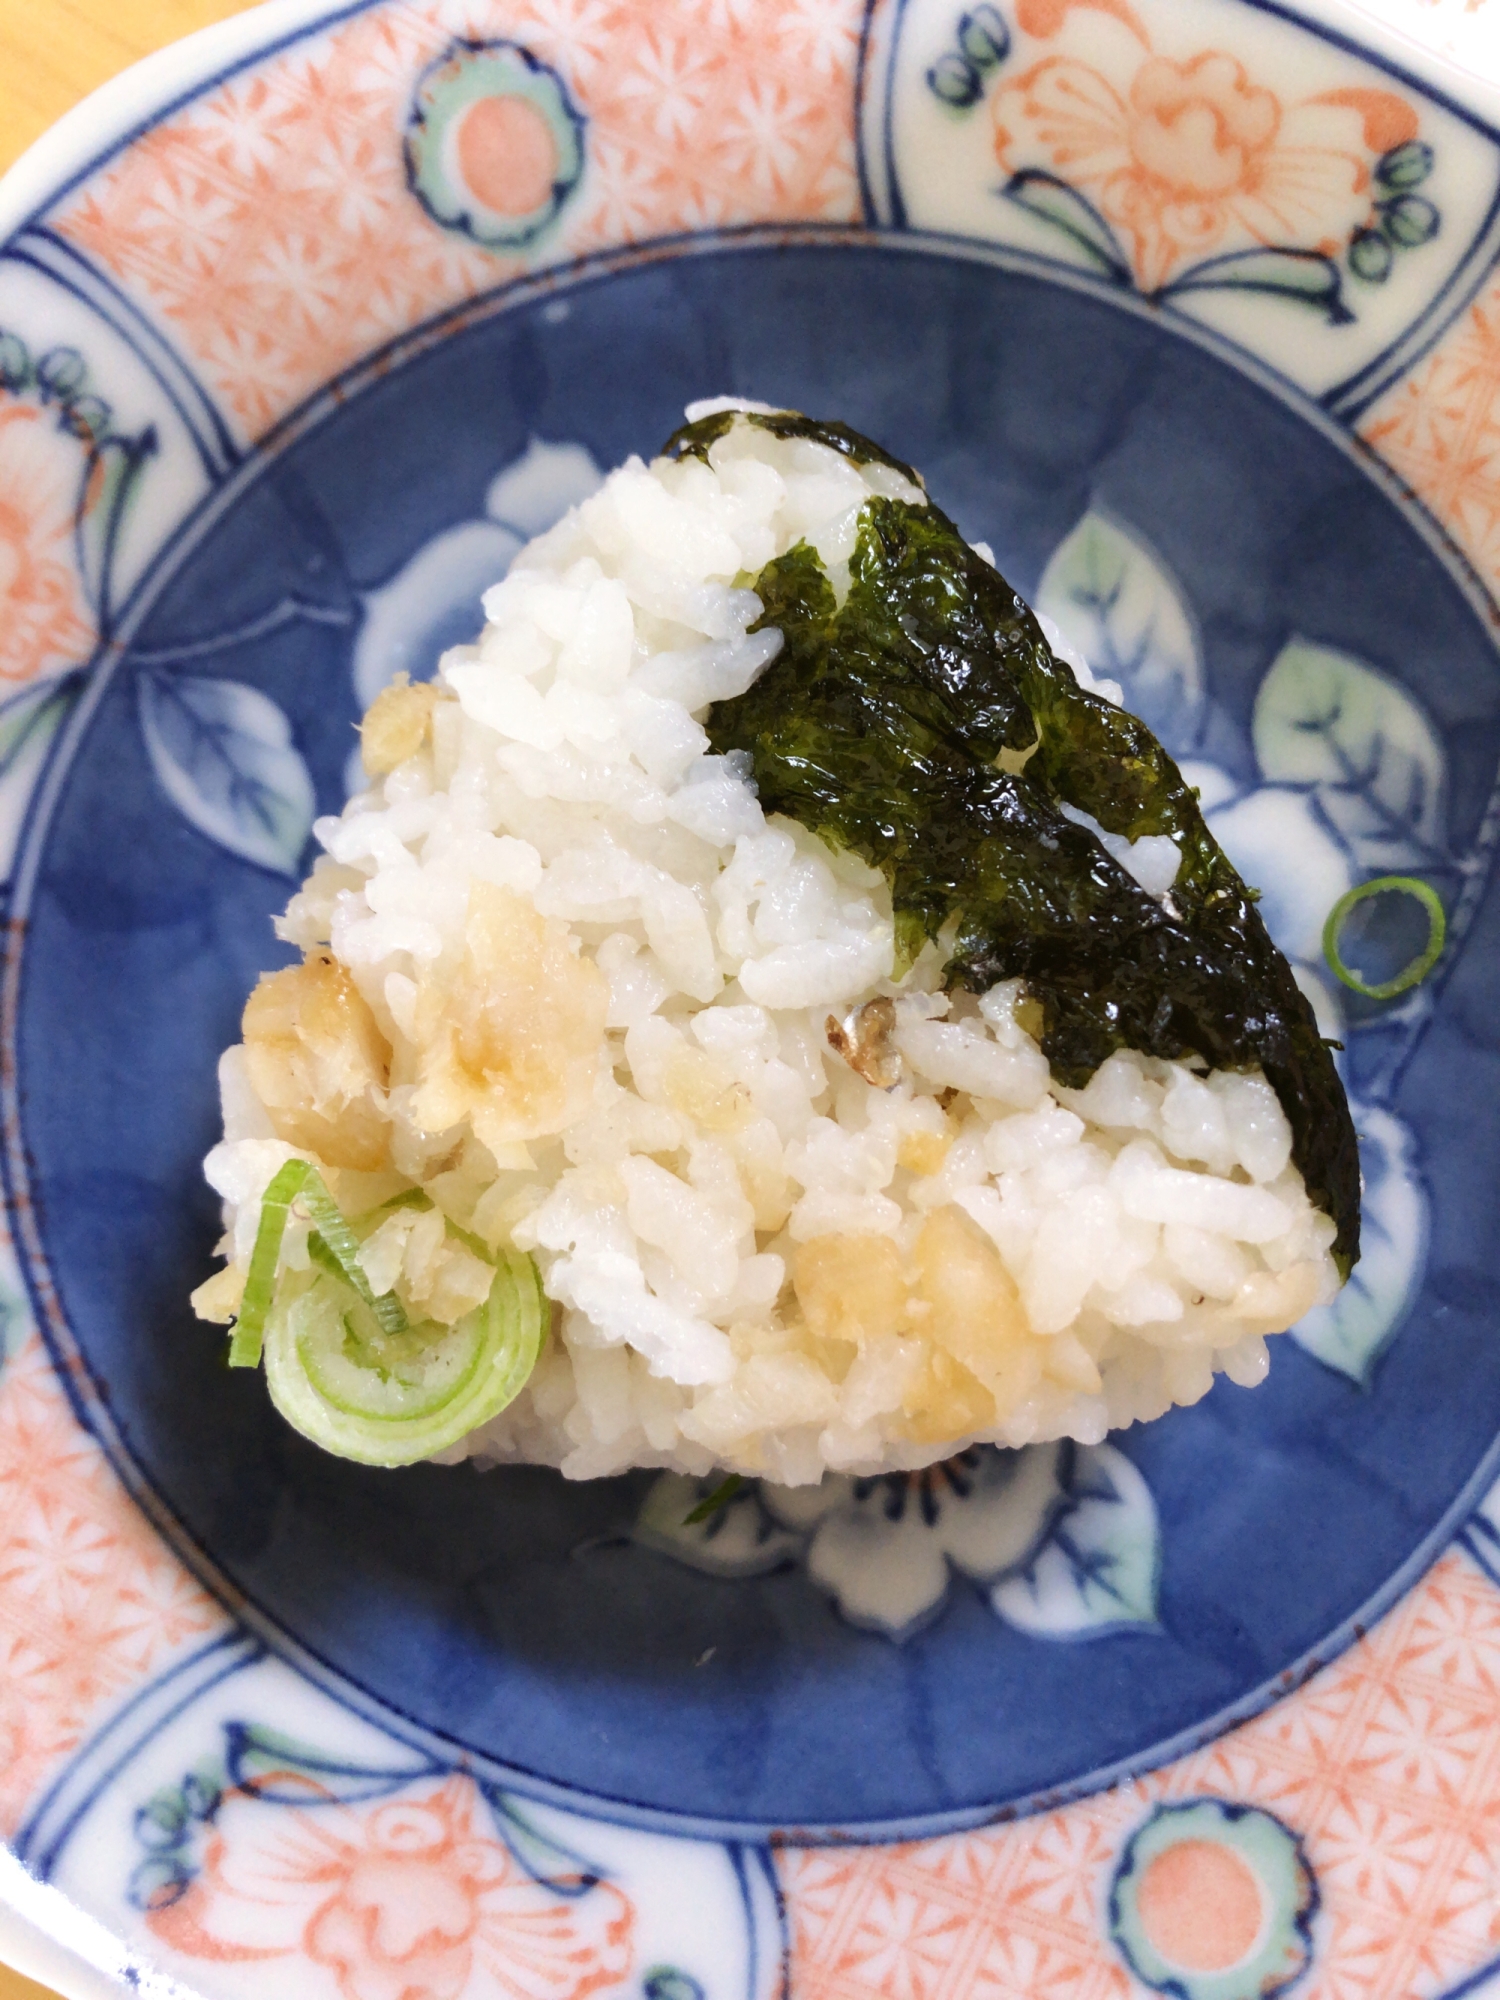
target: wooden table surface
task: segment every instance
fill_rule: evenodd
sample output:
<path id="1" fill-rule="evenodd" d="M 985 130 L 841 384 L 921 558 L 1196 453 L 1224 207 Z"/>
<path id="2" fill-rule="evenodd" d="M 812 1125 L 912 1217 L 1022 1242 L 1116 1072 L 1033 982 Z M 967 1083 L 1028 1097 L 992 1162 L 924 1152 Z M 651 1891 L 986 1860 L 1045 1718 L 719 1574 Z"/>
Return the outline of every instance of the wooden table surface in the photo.
<path id="1" fill-rule="evenodd" d="M 143 56 L 206 25 L 245 10 L 247 0 L 0 0 L 0 172 L 52 123 L 92 89 Z M 0 1965 L 0 2000 L 55 2000 L 50 1990 Z"/>
<path id="2" fill-rule="evenodd" d="M 0 171 L 85 94 L 134 61 L 195 30 L 244 10 L 247 0 L 0 0 Z"/>
<path id="3" fill-rule="evenodd" d="M 0 2000 L 58 2000 L 52 1989 L 44 1987 L 0 1964 Z"/>
<path id="4" fill-rule="evenodd" d="M 0 1964 L 0 2000 L 57 2000 L 52 1988 L 46 1988 Z"/>

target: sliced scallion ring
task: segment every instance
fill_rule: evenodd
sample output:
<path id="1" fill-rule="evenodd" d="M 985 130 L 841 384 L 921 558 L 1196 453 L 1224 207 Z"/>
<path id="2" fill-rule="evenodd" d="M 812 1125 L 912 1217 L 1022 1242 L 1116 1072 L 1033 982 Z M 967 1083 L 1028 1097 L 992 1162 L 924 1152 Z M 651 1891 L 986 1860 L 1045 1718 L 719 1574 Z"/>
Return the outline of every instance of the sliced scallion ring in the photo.
<path id="1" fill-rule="evenodd" d="M 325 1450 L 367 1464 L 389 1467 L 412 1463 L 448 1446 L 504 1409 L 523 1388 L 537 1361 L 547 1323 L 547 1307 L 536 1266 L 529 1257 L 509 1250 L 501 1251 L 487 1301 L 450 1327 L 425 1322 L 396 1335 L 385 1334 L 363 1302 L 330 1273 L 272 1311 L 266 1327 L 266 1381 L 273 1400 L 289 1423 Z"/>
<path id="2" fill-rule="evenodd" d="M 375 1298 L 357 1255 L 359 1243 L 319 1173 L 307 1160 L 287 1160 L 272 1178 L 262 1198 L 261 1213 L 240 1309 L 230 1344 L 229 1366 L 255 1368 L 260 1362 L 267 1318 L 273 1300 L 282 1242 L 291 1205 L 298 1200 L 314 1228 L 309 1254 L 326 1269 L 335 1269 L 373 1313 L 382 1332 L 392 1336 L 404 1332 L 407 1325 L 405 1311 L 393 1292 Z"/>
<path id="3" fill-rule="evenodd" d="M 1445 945 L 1446 917 L 1441 899 L 1428 883 L 1416 877 L 1389 875 L 1373 879 L 1346 892 L 1334 905 L 1324 925 L 1322 942 L 1325 958 L 1337 978 L 1346 986 L 1365 997 L 1380 1000 L 1393 998 L 1421 983 L 1437 962 Z M 1428 918 L 1428 937 L 1424 949 L 1391 980 L 1373 984 L 1365 981 L 1345 963 L 1340 950 L 1340 937 L 1345 921 L 1353 909 L 1364 900 L 1385 893 L 1400 893 L 1414 897 L 1422 906 Z"/>

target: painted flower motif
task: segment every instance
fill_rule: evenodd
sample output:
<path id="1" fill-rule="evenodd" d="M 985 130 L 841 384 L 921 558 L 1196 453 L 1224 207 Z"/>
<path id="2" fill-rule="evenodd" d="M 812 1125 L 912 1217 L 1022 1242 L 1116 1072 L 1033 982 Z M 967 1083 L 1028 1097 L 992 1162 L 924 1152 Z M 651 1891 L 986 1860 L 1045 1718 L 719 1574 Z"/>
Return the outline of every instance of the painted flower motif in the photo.
<path id="1" fill-rule="evenodd" d="M 1110 30 L 1099 45 L 1121 51 L 1107 66 L 1066 54 L 1050 55 L 1000 86 L 991 102 L 996 156 L 1008 173 L 1041 168 L 1088 197 L 1125 242 L 1139 288 L 1153 293 L 1209 257 L 1265 247 L 1334 254 L 1370 217 L 1371 154 L 1411 140 L 1416 120 L 1403 101 L 1387 93 L 1352 91 L 1288 106 L 1227 52 L 1209 49 L 1182 61 L 1152 52 L 1128 8 L 1112 9 L 1128 33 Z M 1049 36 L 1062 30 L 1068 9 L 1031 10 L 1035 30 Z"/>
<path id="2" fill-rule="evenodd" d="M 435 221 L 490 248 L 515 250 L 532 242 L 552 222 L 583 174 L 583 121 L 558 74 L 517 43 L 455 41 L 423 72 L 415 91 L 404 151 L 412 188 Z"/>
<path id="3" fill-rule="evenodd" d="M 343 1804 L 302 1780 L 269 1797 L 243 1791 L 228 1793 L 214 1814 L 199 1873 L 183 1893 L 147 1915 L 160 1940 L 191 1958 L 227 1960 L 298 1955 L 325 1973 L 324 1988 L 346 2000 L 579 2000 L 624 1978 L 632 1963 L 635 1916 L 629 1900 L 614 1885 L 581 1878 L 564 1889 L 536 1880 L 493 1833 L 481 1795 L 467 1778 L 454 1775 L 364 1807 Z M 298 1993 L 311 1994 L 305 1975 L 299 1975 Z"/>
<path id="4" fill-rule="evenodd" d="M 88 651 L 93 637 L 88 608 L 73 558 L 73 537 L 84 466 L 78 442 L 59 429 L 53 416 L 37 408 L 0 399 L 0 679 L 19 683 L 75 665 Z"/>
<path id="5" fill-rule="evenodd" d="M 985 1584 L 1019 1567 L 1036 1552 L 1061 1501 L 1054 1450 L 1005 1453 L 972 1449 L 945 1463 L 920 1471 L 870 1479 L 827 1478 L 814 1488 L 761 1488 L 768 1512 L 785 1526 L 811 1533 L 804 1558 L 809 1576 L 834 1598 L 848 1622 L 903 1638 L 928 1620 L 946 1600 L 951 1570 Z"/>
<path id="6" fill-rule="evenodd" d="M 585 446 L 575 443 L 552 443 L 533 438 L 522 455 L 502 466 L 488 486 L 484 518 L 465 521 L 444 530 L 418 548 L 396 572 L 366 596 L 353 661 L 355 695 L 362 711 L 400 670 L 420 680 L 431 676 L 444 649 L 474 637 L 477 604 L 484 591 L 504 576 L 519 549 L 596 490 L 604 475 Z M 353 789 L 363 788 L 364 776 L 356 771 Z"/>
<path id="7" fill-rule="evenodd" d="M 759 1482 L 702 1511 L 713 1484 L 666 1473 L 650 1489 L 632 1530 L 632 1540 L 709 1574 L 735 1578 L 800 1564 L 849 1623 L 903 1641 L 942 1613 L 955 1575 L 981 1586 L 1000 1621 L 1035 1638 L 1074 1639 L 1154 1626 L 1160 1539 L 1155 1505 L 1141 1474 L 1116 1447 L 1061 1443 L 1008 1452 L 977 1446 L 920 1471 L 863 1478 L 832 1474 L 815 1486 L 788 1489 Z"/>
<path id="8" fill-rule="evenodd" d="M 1311 1958 L 1310 1923 L 1319 1901 L 1316 1882 L 1297 1837 L 1269 1812 L 1212 1798 L 1157 1807 L 1124 1848 L 1112 1885 L 1109 1908 L 1111 1934 L 1131 1970 L 1149 1987 L 1190 2000 L 1272 2000 L 1303 1974 Z"/>

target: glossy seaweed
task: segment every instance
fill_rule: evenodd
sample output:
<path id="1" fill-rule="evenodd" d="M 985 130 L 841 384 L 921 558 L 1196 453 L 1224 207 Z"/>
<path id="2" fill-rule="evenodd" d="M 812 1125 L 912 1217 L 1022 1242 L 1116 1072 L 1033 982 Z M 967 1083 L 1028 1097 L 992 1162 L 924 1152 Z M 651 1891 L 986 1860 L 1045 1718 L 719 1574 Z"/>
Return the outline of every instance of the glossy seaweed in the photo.
<path id="1" fill-rule="evenodd" d="M 1263 1069 L 1293 1128 L 1293 1157 L 1311 1197 L 1337 1224 L 1334 1255 L 1345 1276 L 1359 1255 L 1360 1187 L 1357 1144 L 1343 1089 L 1310 1007 L 1174 763 L 1142 722 L 1088 691 L 1055 659 L 1030 608 L 937 507 L 876 498 L 864 509 L 843 604 L 814 549 L 803 543 L 769 564 L 752 583 L 765 607 L 760 623 L 783 631 L 783 650 L 745 695 L 714 705 L 707 724 L 715 751 L 748 753 L 763 804 L 881 869 L 892 884 L 900 953 L 908 963 L 930 939 L 946 951 L 945 984 L 974 991 L 1019 976 L 1041 1011 L 1041 1046 L 1060 1081 L 1078 1087 L 1118 1048 L 1229 1069 Z M 1169 896 L 1152 897 L 1067 808 L 1128 839 L 1168 834 L 1183 857 Z M 880 462 L 914 478 L 909 469 L 849 428 L 785 412 L 751 419 L 777 436 L 810 438 L 860 462 Z M 702 457 L 734 419 L 724 412 L 677 431 L 667 453 Z"/>

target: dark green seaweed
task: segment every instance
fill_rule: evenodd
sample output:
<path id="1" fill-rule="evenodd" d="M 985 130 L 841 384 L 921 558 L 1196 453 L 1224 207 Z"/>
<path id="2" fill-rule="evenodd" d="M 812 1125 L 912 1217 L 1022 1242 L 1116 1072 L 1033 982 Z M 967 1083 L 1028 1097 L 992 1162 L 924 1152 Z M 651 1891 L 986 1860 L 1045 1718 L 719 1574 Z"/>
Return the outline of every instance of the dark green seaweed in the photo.
<path id="1" fill-rule="evenodd" d="M 874 442 L 838 420 L 814 420 L 792 410 L 752 414 L 749 420 L 775 437 L 786 440 L 803 439 L 824 445 L 857 464 L 877 463 L 895 471 L 925 490 L 925 483 L 912 467 L 897 459 Z M 667 442 L 663 453 L 670 458 L 695 457 L 707 463 L 710 446 L 728 432 L 740 413 L 729 408 L 679 428 Z"/>
<path id="2" fill-rule="evenodd" d="M 1357 1144 L 1343 1089 L 1310 1007 L 1174 763 L 1142 722 L 1080 687 L 1051 651 L 1029 607 L 938 508 L 874 498 L 862 514 L 848 595 L 841 607 L 818 556 L 805 542 L 766 566 L 753 583 L 765 606 L 759 625 L 780 628 L 784 648 L 748 692 L 711 709 L 706 726 L 716 753 L 747 752 L 763 805 L 882 869 L 892 884 L 900 950 L 907 961 L 942 933 L 946 986 L 979 992 L 1018 976 L 1042 1011 L 1041 1047 L 1061 1082 L 1079 1088 L 1117 1048 L 1266 1074 L 1292 1125 L 1293 1157 L 1311 1197 L 1336 1223 L 1335 1259 L 1346 1277 L 1359 1255 L 1360 1186 Z M 1114 835 L 1170 835 L 1183 858 L 1166 901 L 1152 897 L 1063 806 L 1080 810 Z M 751 420 L 778 435 L 810 437 L 856 459 L 906 468 L 846 428 L 786 413 Z M 702 455 L 732 420 L 726 414 L 677 432 L 667 450 Z"/>

